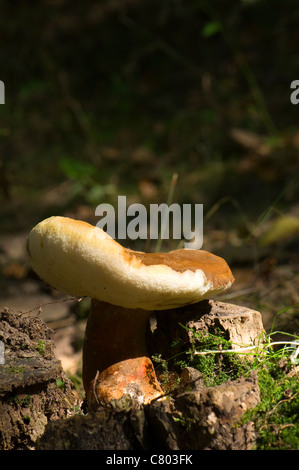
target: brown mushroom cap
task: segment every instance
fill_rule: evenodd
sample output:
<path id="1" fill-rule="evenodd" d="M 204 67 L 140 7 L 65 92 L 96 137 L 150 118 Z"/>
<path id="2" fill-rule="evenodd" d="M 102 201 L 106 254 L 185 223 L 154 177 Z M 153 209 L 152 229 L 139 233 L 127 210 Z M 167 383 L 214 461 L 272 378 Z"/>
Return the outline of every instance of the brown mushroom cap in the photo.
<path id="1" fill-rule="evenodd" d="M 28 237 L 28 252 L 32 267 L 41 278 L 53 287 L 64 293 L 76 296 L 86 296 L 126 308 L 139 308 L 147 310 L 160 310 L 179 307 L 188 304 L 195 303 L 203 299 L 227 290 L 233 282 L 234 278 L 228 265 L 222 258 L 202 250 L 181 249 L 165 253 L 146 253 L 133 251 L 123 247 L 102 230 L 85 222 L 63 217 L 54 216 L 43 221 L 33 228 Z"/>

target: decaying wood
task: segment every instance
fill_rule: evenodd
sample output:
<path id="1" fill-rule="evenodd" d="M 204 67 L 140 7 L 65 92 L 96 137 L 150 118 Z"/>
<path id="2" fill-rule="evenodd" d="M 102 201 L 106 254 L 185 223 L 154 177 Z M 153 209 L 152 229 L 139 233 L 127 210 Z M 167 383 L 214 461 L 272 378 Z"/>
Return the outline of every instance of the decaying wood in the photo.
<path id="1" fill-rule="evenodd" d="M 78 403 L 79 399 L 70 382 L 65 375 L 60 362 L 54 356 L 54 344 L 51 337 L 52 333 L 41 319 L 27 315 L 17 314 L 8 309 L 0 311 L 0 340 L 4 346 L 4 358 L 0 367 L 0 450 L 34 449 L 36 440 L 42 435 L 48 422 L 54 419 L 65 418 Z"/>
<path id="2" fill-rule="evenodd" d="M 218 301 L 206 300 L 196 304 L 176 309 L 158 312 L 155 312 L 155 328 L 147 332 L 148 340 L 148 344 L 151 354 L 155 355 L 160 354 L 164 359 L 168 359 L 189 349 L 199 347 L 201 341 L 200 336 L 196 333 L 205 332 L 217 336 L 221 335 L 223 339 L 231 342 L 231 349 L 239 349 L 240 347 L 255 346 L 263 342 L 265 332 L 263 325 L 261 313 L 255 310 L 241 306 Z"/>

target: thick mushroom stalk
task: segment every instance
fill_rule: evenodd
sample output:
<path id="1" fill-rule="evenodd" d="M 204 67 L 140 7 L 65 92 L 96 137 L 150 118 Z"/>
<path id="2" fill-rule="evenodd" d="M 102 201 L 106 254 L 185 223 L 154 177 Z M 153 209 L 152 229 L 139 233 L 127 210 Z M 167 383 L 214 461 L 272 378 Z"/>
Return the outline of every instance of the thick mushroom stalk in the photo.
<path id="1" fill-rule="evenodd" d="M 87 399 L 91 406 L 101 404 L 106 405 L 126 394 L 142 403 L 148 403 L 162 393 L 154 371 L 153 366 L 147 355 L 145 340 L 145 328 L 150 311 L 172 309 L 197 302 L 228 289 L 234 281 L 233 275 L 224 259 L 202 250 L 177 250 L 167 253 L 146 253 L 133 251 L 123 247 L 102 230 L 87 223 L 63 217 L 50 217 L 33 228 L 28 237 L 28 255 L 33 268 L 40 278 L 63 293 L 78 297 L 89 296 L 91 300 L 91 310 L 87 323 L 83 356 L 83 378 Z"/>
<path id="2" fill-rule="evenodd" d="M 91 298 L 91 307 L 86 326 L 83 349 L 83 384 L 89 406 L 95 408 L 100 405 L 104 406 L 124 396 L 129 396 L 140 403 L 146 404 L 163 394 L 156 376 L 152 362 L 148 356 L 145 338 L 145 333 L 149 312 L 141 309 L 127 309 Z"/>

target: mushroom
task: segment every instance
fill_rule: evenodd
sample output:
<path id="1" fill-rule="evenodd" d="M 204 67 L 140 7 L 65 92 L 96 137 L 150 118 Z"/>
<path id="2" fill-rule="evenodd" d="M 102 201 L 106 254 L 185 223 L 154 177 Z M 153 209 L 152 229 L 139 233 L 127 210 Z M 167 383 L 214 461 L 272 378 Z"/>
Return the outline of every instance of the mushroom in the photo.
<path id="1" fill-rule="evenodd" d="M 147 351 L 145 336 L 146 324 L 152 311 L 172 309 L 195 303 L 207 298 L 212 294 L 221 293 L 230 287 L 234 280 L 233 275 L 224 259 L 202 250 L 179 249 L 166 253 L 143 253 L 125 248 L 99 228 L 85 222 L 63 217 L 54 216 L 43 221 L 33 228 L 28 237 L 28 254 L 31 265 L 40 278 L 63 293 L 79 297 L 90 296 L 91 306 L 87 322 L 83 350 L 83 383 L 88 404 L 93 407 L 100 405 L 107 406 L 114 400 L 128 395 L 145 404 L 160 396 L 162 391 Z"/>

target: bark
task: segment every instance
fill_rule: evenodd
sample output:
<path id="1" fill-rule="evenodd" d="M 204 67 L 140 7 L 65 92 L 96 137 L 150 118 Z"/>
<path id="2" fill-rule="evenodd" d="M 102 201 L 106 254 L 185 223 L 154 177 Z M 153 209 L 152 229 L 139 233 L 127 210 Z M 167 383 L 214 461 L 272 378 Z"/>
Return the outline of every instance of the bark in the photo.
<path id="1" fill-rule="evenodd" d="M 71 383 L 65 375 L 60 362 L 54 358 L 54 344 L 51 338 L 51 331 L 39 318 L 13 313 L 10 309 L 5 309 L 0 312 L 0 340 L 3 346 L 4 356 L 0 366 L 0 450 L 9 450 L 34 449 L 37 439 L 44 433 L 47 423 L 52 420 L 67 417 L 79 403 L 79 399 Z"/>

